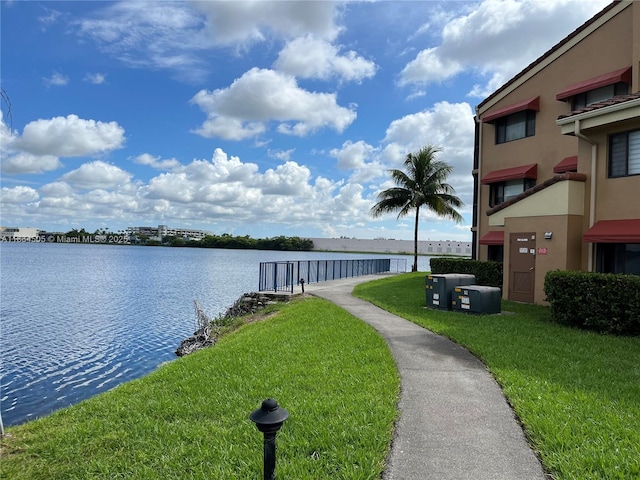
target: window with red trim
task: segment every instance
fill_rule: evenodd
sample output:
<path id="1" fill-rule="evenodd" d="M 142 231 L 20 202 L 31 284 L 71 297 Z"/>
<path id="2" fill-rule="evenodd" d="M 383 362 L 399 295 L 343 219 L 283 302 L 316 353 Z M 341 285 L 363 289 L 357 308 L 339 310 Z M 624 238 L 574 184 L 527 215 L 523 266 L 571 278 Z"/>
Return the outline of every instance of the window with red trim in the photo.
<path id="1" fill-rule="evenodd" d="M 594 103 L 600 102 L 612 98 L 617 95 L 624 95 L 628 94 L 628 84 L 624 82 L 617 82 L 617 83 L 601 87 L 577 94 L 572 97 L 572 110 L 578 110 Z"/>
<path id="2" fill-rule="evenodd" d="M 500 144 L 528 137 L 535 135 L 535 126 L 536 112 L 532 110 L 524 110 L 499 118 L 495 120 L 495 143 Z"/>
<path id="3" fill-rule="evenodd" d="M 522 178 L 520 179 L 510 180 L 503 182 L 498 182 L 490 184 L 490 189 L 489 206 L 493 207 L 513 198 L 534 186 L 536 182 L 535 179 L 527 178 Z"/>

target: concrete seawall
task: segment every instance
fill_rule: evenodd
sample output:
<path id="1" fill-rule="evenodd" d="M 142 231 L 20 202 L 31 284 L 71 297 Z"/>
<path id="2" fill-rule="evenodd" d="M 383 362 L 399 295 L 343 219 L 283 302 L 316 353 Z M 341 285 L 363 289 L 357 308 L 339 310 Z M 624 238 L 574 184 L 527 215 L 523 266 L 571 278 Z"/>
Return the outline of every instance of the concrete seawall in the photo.
<path id="1" fill-rule="evenodd" d="M 402 254 L 413 254 L 414 248 L 414 242 L 409 240 L 371 239 L 331 238 L 308 238 L 314 242 L 314 250 L 325 251 L 348 252 L 364 252 L 379 253 Z M 418 241 L 418 253 L 421 255 L 448 255 L 471 256 L 471 242 L 467 242 L 447 241 Z"/>

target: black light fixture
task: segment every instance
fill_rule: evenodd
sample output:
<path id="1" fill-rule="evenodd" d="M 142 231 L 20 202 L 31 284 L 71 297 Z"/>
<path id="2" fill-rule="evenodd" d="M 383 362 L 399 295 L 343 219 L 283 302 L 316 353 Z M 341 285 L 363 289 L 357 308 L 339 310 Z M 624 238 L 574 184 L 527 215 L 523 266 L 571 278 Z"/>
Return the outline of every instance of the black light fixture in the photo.
<path id="1" fill-rule="evenodd" d="M 255 410 L 251 413 L 249 418 L 255 423 L 259 431 L 264 434 L 264 480 L 275 480 L 275 465 L 276 435 L 289 416 L 288 411 L 280 407 L 275 399 L 267 399 L 262 402 L 261 408 Z"/>

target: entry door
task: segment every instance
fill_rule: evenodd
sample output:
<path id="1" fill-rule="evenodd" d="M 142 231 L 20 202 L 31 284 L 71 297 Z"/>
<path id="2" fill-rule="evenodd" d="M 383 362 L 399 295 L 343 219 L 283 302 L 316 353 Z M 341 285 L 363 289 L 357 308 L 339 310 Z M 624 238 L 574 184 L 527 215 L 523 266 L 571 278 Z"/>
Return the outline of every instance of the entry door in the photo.
<path id="1" fill-rule="evenodd" d="M 525 233 L 510 233 L 510 240 L 509 269 L 509 292 L 508 297 L 510 300 L 528 303 L 534 303 L 535 269 L 535 263 L 536 241 L 534 232 L 527 232 Z"/>

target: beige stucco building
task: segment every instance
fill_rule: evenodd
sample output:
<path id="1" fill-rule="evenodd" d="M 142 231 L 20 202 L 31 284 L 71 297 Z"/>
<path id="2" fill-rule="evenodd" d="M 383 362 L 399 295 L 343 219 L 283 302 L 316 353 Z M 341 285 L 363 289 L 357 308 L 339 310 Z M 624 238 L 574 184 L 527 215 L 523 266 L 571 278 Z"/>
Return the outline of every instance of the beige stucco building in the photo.
<path id="1" fill-rule="evenodd" d="M 545 303 L 544 278 L 548 271 L 558 269 L 640 274 L 640 1 L 621 0 L 613 2 L 535 61 L 477 106 L 474 165 L 473 173 L 475 182 L 473 232 L 473 256 L 481 260 L 491 259 L 504 261 L 503 298 L 532 303 Z"/>

